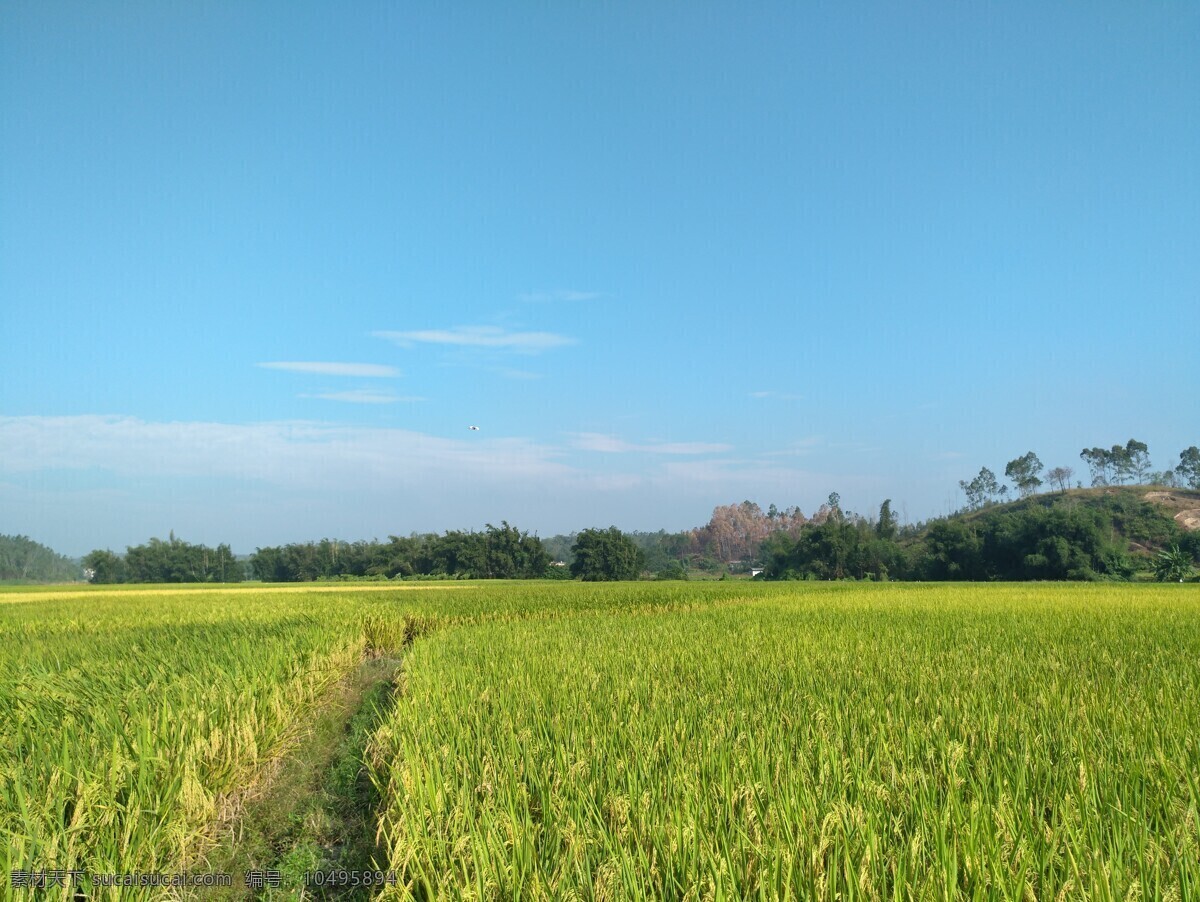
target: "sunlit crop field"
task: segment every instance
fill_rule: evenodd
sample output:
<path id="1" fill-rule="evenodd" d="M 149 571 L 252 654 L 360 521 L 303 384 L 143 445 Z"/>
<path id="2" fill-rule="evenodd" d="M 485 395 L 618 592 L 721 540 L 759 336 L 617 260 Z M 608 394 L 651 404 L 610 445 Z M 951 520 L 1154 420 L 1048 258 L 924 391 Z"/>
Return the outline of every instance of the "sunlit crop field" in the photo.
<path id="1" fill-rule="evenodd" d="M 196 861 L 225 798 L 252 783 L 263 764 L 288 741 L 329 686 L 352 669 L 372 647 L 396 647 L 419 633 L 453 625 L 556 616 L 567 611 L 622 609 L 660 610 L 734 595 L 731 589 L 665 593 L 648 584 L 583 590 L 531 582 L 502 587 L 458 584 L 418 586 L 382 584 L 204 588 L 196 587 L 103 587 L 0 590 L 0 687 L 0 830 L 8 841 L 0 845 L 0 871 L 55 869 L 111 874 L 176 872 Z"/>
<path id="2" fill-rule="evenodd" d="M 251 784 L 332 686 L 372 650 L 413 642 L 405 653 L 402 694 L 371 742 L 366 768 L 381 792 L 380 833 L 399 883 L 384 892 L 390 898 L 1141 898 L 1200 898 L 1200 591 L 1191 586 L 965 585 L 452 583 L 421 587 L 368 584 L 202 589 L 144 588 L 1 592 L 0 657 L 0 854 L 5 872 L 30 866 L 110 872 L 178 870 L 200 856 L 225 798 Z"/>
<path id="3" fill-rule="evenodd" d="M 901 587 L 782 587 L 737 605 L 675 612 L 568 616 L 543 624 L 504 623 L 443 632 L 416 646 L 408 660 L 406 698 L 377 737 L 374 767 L 390 802 L 382 818 L 395 866 L 408 883 L 391 892 L 449 898 L 1061 898 L 1196 898 L 1200 893 L 1200 596 L 1194 589 L 1066 586 Z"/>
<path id="4" fill-rule="evenodd" d="M 252 779 L 256 769 L 326 687 L 361 656 L 363 643 L 360 621 L 323 597 L 290 596 L 286 604 L 270 593 L 239 590 L 227 592 L 106 592 L 60 600 L 23 594 L 24 603 L 0 604 L 0 816 L 7 841 L 0 849 L 6 873 L 33 866 L 110 873 L 173 871 L 185 862 L 216 815 L 219 796 Z"/>

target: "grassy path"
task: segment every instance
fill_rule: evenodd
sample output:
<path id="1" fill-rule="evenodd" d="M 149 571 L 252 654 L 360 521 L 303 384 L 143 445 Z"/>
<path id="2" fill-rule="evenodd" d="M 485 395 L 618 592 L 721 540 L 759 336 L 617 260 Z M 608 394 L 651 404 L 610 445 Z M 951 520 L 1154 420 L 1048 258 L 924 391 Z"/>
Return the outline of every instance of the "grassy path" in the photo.
<path id="1" fill-rule="evenodd" d="M 362 887 L 330 885 L 318 886 L 307 875 L 373 871 L 387 856 L 376 845 L 378 795 L 362 767 L 363 752 L 369 737 L 393 706 L 400 666 L 400 655 L 393 653 L 370 657 L 331 690 L 295 743 L 238 802 L 236 813 L 221 824 L 217 844 L 199 870 L 233 874 L 233 888 L 195 890 L 188 898 L 209 900 L 288 899 L 370 899 L 373 892 Z M 247 872 L 277 873 L 279 886 L 247 887 Z"/>

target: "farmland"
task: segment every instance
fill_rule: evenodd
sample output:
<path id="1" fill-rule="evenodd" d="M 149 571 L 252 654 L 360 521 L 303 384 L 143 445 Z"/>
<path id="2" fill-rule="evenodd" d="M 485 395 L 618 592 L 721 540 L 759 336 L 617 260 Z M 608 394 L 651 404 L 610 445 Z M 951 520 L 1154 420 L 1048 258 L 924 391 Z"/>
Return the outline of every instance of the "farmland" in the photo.
<path id="1" fill-rule="evenodd" d="M 375 791 L 381 866 L 397 874 L 385 898 L 1073 898 L 1192 897 L 1200 889 L 1200 593 L 1190 586 L 659 583 L 592 584 L 449 583 L 409 592 L 389 585 L 27 591 L 0 594 L 0 668 L 0 824 L 9 836 L 4 871 L 41 867 L 106 872 L 201 870 L 226 802 L 255 781 L 364 655 L 407 645 L 398 692 L 365 744 L 365 773 Z"/>

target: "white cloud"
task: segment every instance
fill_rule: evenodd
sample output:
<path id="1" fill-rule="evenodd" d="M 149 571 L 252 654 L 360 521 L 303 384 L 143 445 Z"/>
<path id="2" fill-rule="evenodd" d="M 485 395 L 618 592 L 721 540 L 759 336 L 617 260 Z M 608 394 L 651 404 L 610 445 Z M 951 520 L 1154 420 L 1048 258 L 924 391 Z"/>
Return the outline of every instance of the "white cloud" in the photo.
<path id="1" fill-rule="evenodd" d="M 58 417 L 0 417 L 0 472 L 30 472 L 54 469 L 98 469 L 130 477 L 223 477 L 289 485 L 326 485 L 333 476 L 337 483 L 392 485 L 436 476 L 466 479 L 477 484 L 517 477 L 566 476 L 571 470 L 557 460 L 561 451 L 520 438 L 474 440 L 450 439 L 393 428 L 372 428 L 306 421 L 231 424 L 208 422 L 149 422 L 126 416 L 86 415 Z"/>
<path id="2" fill-rule="evenodd" d="M 362 389 L 336 392 L 329 392 L 299 395 L 299 397 L 360 404 L 385 404 L 403 401 L 410 402 L 421 401 L 426 399 L 413 396 L 400 396 L 389 393 Z"/>
<path id="3" fill-rule="evenodd" d="M 730 450 L 731 446 L 724 444 L 696 442 L 685 443 L 671 442 L 653 442 L 645 444 L 636 444 L 627 442 L 614 436 L 597 433 L 571 433 L 571 446 L 578 450 L 605 453 L 641 453 L 683 455 L 722 453 Z"/>
<path id="4" fill-rule="evenodd" d="M 421 343 L 508 350 L 526 353 L 535 353 L 553 348 L 574 344 L 575 340 L 569 337 L 547 332 L 526 332 L 510 331 L 496 326 L 461 326 L 442 330 L 390 331 L 375 331 L 371 335 L 389 340 L 403 347 L 410 347 L 414 344 Z"/>
<path id="5" fill-rule="evenodd" d="M 230 541 L 237 550 L 333 535 L 353 539 L 421 531 L 477 528 L 504 520 L 545 535 L 612 523 L 627 529 L 677 529 L 699 525 L 716 505 L 751 497 L 783 504 L 813 502 L 835 484 L 849 498 L 854 483 L 760 460 L 671 457 L 728 451 L 726 445 L 654 441 L 636 444 L 598 433 L 578 434 L 567 445 L 465 432 L 446 437 L 399 429 L 304 421 L 234 424 L 214 422 L 151 422 L 127 415 L 0 417 L 0 508 L 11 529 L 65 549 L 120 548 L 172 530 L 191 541 Z M 589 450 L 608 452 L 601 466 Z"/>
<path id="6" fill-rule="evenodd" d="M 255 365 L 262 368 L 322 375 L 368 378 L 390 378 L 400 376 L 400 371 L 393 366 L 363 363 L 318 362 L 297 362 L 279 361 L 277 362 L 261 362 Z"/>
<path id="7" fill-rule="evenodd" d="M 602 292 L 571 290 L 538 290 L 520 294 L 518 299 L 530 303 L 565 302 L 581 302 L 599 299 L 605 296 Z"/>
<path id="8" fill-rule="evenodd" d="M 770 390 L 758 391 L 750 392 L 749 397 L 757 399 L 767 399 L 791 401 L 803 400 L 804 395 L 796 393 L 789 393 Z"/>

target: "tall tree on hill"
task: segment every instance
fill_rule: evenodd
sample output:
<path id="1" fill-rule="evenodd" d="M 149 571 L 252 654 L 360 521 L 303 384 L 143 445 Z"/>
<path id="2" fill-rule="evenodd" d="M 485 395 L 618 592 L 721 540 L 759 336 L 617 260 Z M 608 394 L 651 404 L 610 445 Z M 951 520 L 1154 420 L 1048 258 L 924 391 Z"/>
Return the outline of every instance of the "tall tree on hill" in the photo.
<path id="1" fill-rule="evenodd" d="M 1111 452 L 1099 447 L 1094 447 L 1090 449 L 1083 449 L 1080 453 L 1080 458 L 1086 462 L 1090 470 L 1091 484 L 1094 487 L 1109 485 L 1109 471 L 1111 464 Z"/>
<path id="2" fill-rule="evenodd" d="M 1145 444 L 1132 439 L 1125 446 L 1114 445 L 1107 454 L 1107 458 L 1112 476 L 1113 481 L 1119 484 L 1135 480 L 1139 467 L 1143 468 L 1148 465 L 1147 448 Z"/>
<path id="3" fill-rule="evenodd" d="M 1001 487 L 994 473 L 984 466 L 971 482 L 960 481 L 959 485 L 966 495 L 969 508 L 973 510 L 980 508 L 990 503 L 1007 492 L 1007 486 Z"/>
<path id="4" fill-rule="evenodd" d="M 1043 464 L 1033 451 L 1026 454 L 1009 462 L 1006 466 L 1005 475 L 1013 480 L 1022 498 L 1028 497 L 1043 483 L 1037 474 L 1043 469 Z"/>
<path id="5" fill-rule="evenodd" d="M 1129 477 L 1139 484 L 1144 483 L 1150 470 L 1151 464 L 1148 453 L 1148 446 L 1143 442 L 1131 438 L 1122 450 L 1123 458 L 1126 462 Z"/>
<path id="6" fill-rule="evenodd" d="M 1108 450 L 1097 447 L 1081 451 L 1080 457 L 1088 463 L 1093 486 L 1101 486 L 1113 483 L 1120 484 L 1130 481 L 1144 482 L 1150 470 L 1151 465 L 1148 453 L 1148 447 L 1144 442 L 1131 438 L 1124 446 L 1115 445 Z"/>
<path id="7" fill-rule="evenodd" d="M 1133 465 L 1132 457 L 1124 446 L 1114 445 L 1109 453 L 1109 458 L 1113 479 L 1118 485 L 1122 485 L 1132 477 Z"/>
<path id="8" fill-rule="evenodd" d="M 1072 468 L 1068 467 L 1056 467 L 1047 472 L 1047 478 L 1051 485 L 1057 487 L 1060 491 L 1065 493 L 1070 487 L 1071 482 L 1074 472 Z"/>
<path id="9" fill-rule="evenodd" d="M 1175 472 L 1183 483 L 1193 489 L 1200 489 L 1200 448 L 1194 445 L 1180 452 L 1180 464 L 1175 468 Z"/>

